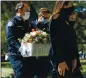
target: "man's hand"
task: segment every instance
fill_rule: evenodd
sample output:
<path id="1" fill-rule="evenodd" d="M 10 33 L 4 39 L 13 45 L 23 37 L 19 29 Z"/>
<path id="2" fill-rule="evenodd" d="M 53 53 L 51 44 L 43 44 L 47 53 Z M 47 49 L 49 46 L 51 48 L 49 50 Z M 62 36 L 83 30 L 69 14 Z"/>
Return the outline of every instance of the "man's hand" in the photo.
<path id="1" fill-rule="evenodd" d="M 62 62 L 58 64 L 58 71 L 61 76 L 64 76 L 65 74 L 65 70 L 69 70 L 68 66 L 67 66 L 66 62 Z"/>
<path id="2" fill-rule="evenodd" d="M 22 52 L 22 47 L 26 47 L 27 45 L 27 43 L 22 42 L 21 45 L 20 49 L 19 47 L 19 52 Z"/>
<path id="3" fill-rule="evenodd" d="M 22 47 L 20 47 L 19 50 L 20 53 L 22 51 Z"/>
<path id="4" fill-rule="evenodd" d="M 72 60 L 72 72 L 73 72 L 77 65 L 77 59 L 73 59 L 75 60 Z"/>

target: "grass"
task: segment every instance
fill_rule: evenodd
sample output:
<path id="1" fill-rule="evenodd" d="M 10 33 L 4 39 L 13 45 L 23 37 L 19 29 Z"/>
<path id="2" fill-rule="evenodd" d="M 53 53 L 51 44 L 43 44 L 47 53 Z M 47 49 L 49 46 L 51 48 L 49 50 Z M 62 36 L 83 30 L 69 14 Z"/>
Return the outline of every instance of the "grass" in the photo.
<path id="1" fill-rule="evenodd" d="M 80 60 L 80 61 L 82 65 L 83 71 L 81 71 L 84 77 L 85 78 L 86 78 L 86 60 Z"/>
<path id="2" fill-rule="evenodd" d="M 1 62 L 1 67 L 6 68 L 11 68 L 10 62 Z"/>
<path id="3" fill-rule="evenodd" d="M 11 67 L 10 62 L 1 62 L 1 66 L 2 68 L 1 69 L 2 73 L 2 77 L 6 77 L 13 73 L 13 69 Z"/>
<path id="4" fill-rule="evenodd" d="M 13 72 L 12 68 L 1 68 L 2 70 L 2 77 L 6 77 L 13 73 Z"/>

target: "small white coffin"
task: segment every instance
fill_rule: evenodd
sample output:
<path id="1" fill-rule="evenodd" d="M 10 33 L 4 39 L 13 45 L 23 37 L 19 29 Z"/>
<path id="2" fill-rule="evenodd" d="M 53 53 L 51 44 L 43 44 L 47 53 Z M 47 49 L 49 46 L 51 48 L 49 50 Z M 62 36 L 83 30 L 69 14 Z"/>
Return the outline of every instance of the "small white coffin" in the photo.
<path id="1" fill-rule="evenodd" d="M 40 43 L 25 43 L 27 44 L 22 44 L 21 47 L 21 55 L 24 57 L 39 56 L 48 56 L 49 52 L 49 50 L 50 44 L 48 43 L 44 44 Z"/>

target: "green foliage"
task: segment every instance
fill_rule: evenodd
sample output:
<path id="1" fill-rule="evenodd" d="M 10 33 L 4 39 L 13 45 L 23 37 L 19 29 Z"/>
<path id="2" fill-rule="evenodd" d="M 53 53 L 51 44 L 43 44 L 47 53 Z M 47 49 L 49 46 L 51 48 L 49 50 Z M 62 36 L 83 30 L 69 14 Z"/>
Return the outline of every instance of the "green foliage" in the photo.
<path id="1" fill-rule="evenodd" d="M 40 8 L 46 7 L 47 8 L 52 12 L 54 8 L 55 4 L 55 1 L 33 1 L 31 2 L 34 7 L 36 8 L 37 12 L 38 12 Z"/>
<path id="2" fill-rule="evenodd" d="M 77 36 L 78 46 L 79 50 L 81 50 L 86 53 L 86 12 L 82 12 L 84 13 L 80 13 L 78 16 L 78 20 L 79 19 L 75 25 L 75 28 Z"/>

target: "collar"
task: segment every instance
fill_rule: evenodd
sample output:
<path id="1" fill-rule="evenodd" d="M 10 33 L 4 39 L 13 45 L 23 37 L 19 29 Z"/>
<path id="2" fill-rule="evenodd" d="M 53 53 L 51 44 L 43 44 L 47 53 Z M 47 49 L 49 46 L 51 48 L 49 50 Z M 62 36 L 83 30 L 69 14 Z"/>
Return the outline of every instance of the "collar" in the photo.
<path id="1" fill-rule="evenodd" d="M 15 18 L 19 20 L 19 21 L 23 20 L 20 16 L 16 15 Z"/>

